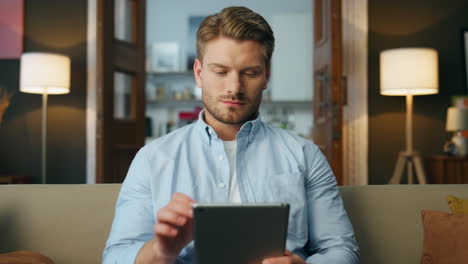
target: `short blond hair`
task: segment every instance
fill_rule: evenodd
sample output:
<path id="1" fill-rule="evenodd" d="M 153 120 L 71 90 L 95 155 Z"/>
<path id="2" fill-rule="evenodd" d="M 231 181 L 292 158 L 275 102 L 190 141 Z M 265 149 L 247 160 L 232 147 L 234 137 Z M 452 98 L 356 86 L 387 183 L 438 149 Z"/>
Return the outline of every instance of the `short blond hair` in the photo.
<path id="1" fill-rule="evenodd" d="M 270 63 L 274 48 L 274 36 L 270 26 L 264 18 L 260 15 L 245 7 L 236 6 L 225 8 L 219 13 L 206 17 L 201 23 L 197 32 L 197 39 L 196 43 L 197 53 L 197 58 L 202 62 L 206 43 L 221 36 L 237 40 L 249 40 L 256 41 L 262 45 L 266 65 L 270 65 Z"/>

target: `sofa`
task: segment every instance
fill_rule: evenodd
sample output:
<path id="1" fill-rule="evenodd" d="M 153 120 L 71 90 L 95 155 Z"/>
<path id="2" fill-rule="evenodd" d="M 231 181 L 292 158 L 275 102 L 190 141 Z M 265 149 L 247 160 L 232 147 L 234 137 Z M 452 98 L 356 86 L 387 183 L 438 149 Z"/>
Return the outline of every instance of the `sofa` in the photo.
<path id="1" fill-rule="evenodd" d="M 37 252 L 50 258 L 57 264 L 88 264 L 101 263 L 101 256 L 114 214 L 114 206 L 120 188 L 120 184 L 100 184 L 84 185 L 0 185 L 0 253 L 22 250 Z M 369 186 L 346 186 L 340 188 L 344 203 L 354 228 L 361 251 L 361 264 L 409 264 L 420 263 L 423 240 L 423 230 L 421 220 L 421 209 L 427 209 L 449 212 L 445 197 L 451 195 L 468 198 L 468 185 L 371 185 Z"/>

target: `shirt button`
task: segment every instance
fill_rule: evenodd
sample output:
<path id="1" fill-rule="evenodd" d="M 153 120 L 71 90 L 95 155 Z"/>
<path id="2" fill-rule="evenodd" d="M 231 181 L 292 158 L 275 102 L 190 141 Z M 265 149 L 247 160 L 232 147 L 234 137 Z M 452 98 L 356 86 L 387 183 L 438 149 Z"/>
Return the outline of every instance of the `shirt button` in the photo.
<path id="1" fill-rule="evenodd" d="M 226 185 L 223 183 L 219 183 L 218 186 L 220 188 L 225 188 Z"/>
<path id="2" fill-rule="evenodd" d="M 224 160 L 224 157 L 221 155 L 218 157 L 220 161 Z"/>

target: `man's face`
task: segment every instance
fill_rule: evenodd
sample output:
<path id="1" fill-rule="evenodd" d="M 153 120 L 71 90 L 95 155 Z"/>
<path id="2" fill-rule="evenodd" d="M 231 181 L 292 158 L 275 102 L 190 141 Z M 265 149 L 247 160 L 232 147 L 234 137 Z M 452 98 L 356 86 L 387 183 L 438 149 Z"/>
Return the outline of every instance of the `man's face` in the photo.
<path id="1" fill-rule="evenodd" d="M 223 37 L 219 37 L 206 43 L 204 51 L 203 62 L 196 60 L 194 66 L 195 77 L 198 86 L 202 88 L 202 98 L 205 108 L 205 118 L 208 123 L 215 122 L 225 124 L 236 124 L 240 125 L 251 119 L 257 114 L 262 97 L 262 93 L 266 88 L 270 73 L 265 64 L 262 47 L 258 42 L 252 41 L 238 41 Z"/>

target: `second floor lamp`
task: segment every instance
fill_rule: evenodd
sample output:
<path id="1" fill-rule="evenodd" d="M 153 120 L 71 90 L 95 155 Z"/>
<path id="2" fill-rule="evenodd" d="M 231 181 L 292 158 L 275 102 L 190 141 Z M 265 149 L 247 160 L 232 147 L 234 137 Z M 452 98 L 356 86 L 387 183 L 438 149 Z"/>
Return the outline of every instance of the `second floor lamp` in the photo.
<path id="1" fill-rule="evenodd" d="M 394 184 L 398 184 L 403 176 L 405 165 L 407 169 L 408 184 L 413 184 L 413 171 L 415 168 L 417 177 L 419 184 L 426 184 L 426 179 L 421 158 L 418 152 L 413 150 L 413 96 L 418 95 L 438 94 L 438 56 L 436 50 L 428 48 L 399 48 L 382 51 L 380 55 L 380 92 L 382 95 L 395 96 L 406 96 L 406 151 L 399 152 L 397 163 L 392 177 L 389 183 Z"/>

